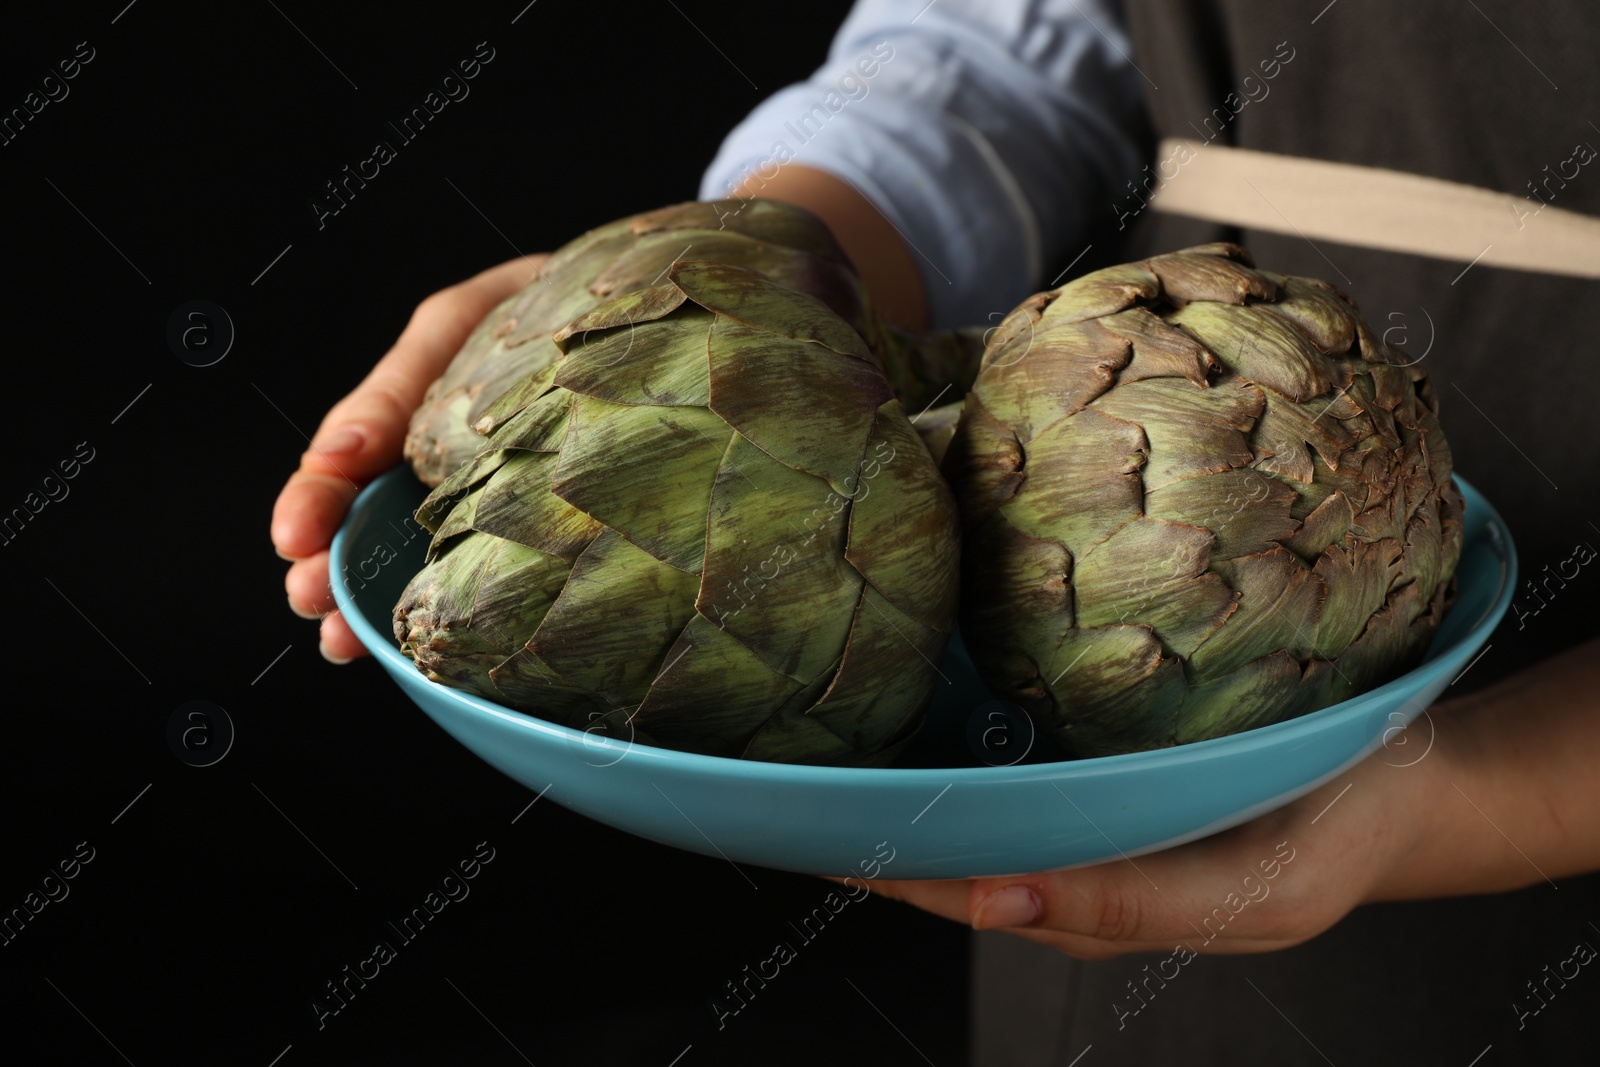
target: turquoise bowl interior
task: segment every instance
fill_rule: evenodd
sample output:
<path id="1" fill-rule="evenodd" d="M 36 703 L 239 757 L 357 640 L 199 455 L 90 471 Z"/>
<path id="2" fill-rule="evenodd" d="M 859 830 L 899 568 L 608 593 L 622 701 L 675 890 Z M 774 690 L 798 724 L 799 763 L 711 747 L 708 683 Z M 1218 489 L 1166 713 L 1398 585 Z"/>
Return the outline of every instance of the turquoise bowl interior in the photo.
<path id="1" fill-rule="evenodd" d="M 1022 873 L 1086 864 L 1163 849 L 1237 825 L 1301 797 L 1376 750 L 1433 702 L 1472 661 L 1507 610 L 1516 584 L 1515 548 L 1500 517 L 1482 496 L 1458 477 L 1468 507 L 1457 599 L 1420 667 L 1364 695 L 1304 716 L 1230 736 L 1153 751 L 1065 761 L 986 691 L 957 639 L 939 664 L 946 679 L 922 733 L 894 768 L 862 769 L 775 764 L 697 755 L 585 734 L 426 680 L 400 652 L 391 630 L 391 609 L 422 559 L 428 537 L 410 517 L 426 491 L 405 468 L 396 468 L 362 491 L 331 547 L 336 602 L 357 635 L 407 696 L 448 733 L 500 772 L 574 811 L 649 839 L 736 862 L 838 877 L 857 872 L 884 842 L 894 855 L 882 878 L 955 878 Z M 1414 761 L 1422 752 L 1396 746 L 1391 762 Z"/>

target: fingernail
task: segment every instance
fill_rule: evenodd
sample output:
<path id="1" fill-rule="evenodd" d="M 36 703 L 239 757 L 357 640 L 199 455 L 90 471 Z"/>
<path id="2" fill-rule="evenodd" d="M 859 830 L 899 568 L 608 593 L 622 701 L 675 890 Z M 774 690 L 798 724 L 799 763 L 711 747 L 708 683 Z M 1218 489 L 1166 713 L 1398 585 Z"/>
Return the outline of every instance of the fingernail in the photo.
<path id="1" fill-rule="evenodd" d="M 333 654 L 325 643 L 319 640 L 319 651 L 323 658 L 329 662 L 336 665 L 343 665 L 352 662 L 353 657 L 341 657 Z"/>
<path id="2" fill-rule="evenodd" d="M 350 454 L 360 450 L 365 442 L 365 436 L 359 429 L 352 427 L 344 427 L 329 433 L 324 437 L 314 440 L 311 444 L 312 449 L 326 455 Z"/>
<path id="3" fill-rule="evenodd" d="M 980 906 L 973 920 L 974 929 L 982 930 L 1028 926 L 1035 922 L 1042 913 L 1042 905 L 1037 895 L 1030 889 L 1024 886 L 1010 886 L 988 896 Z"/>
<path id="4" fill-rule="evenodd" d="M 320 618 L 320 614 L 315 612 L 309 612 L 302 610 L 289 596 L 288 603 L 291 611 L 297 616 L 303 619 L 312 620 Z"/>
<path id="5" fill-rule="evenodd" d="M 278 547 L 274 546 L 275 553 L 282 559 L 291 562 L 296 562 L 295 558 L 285 553 Z"/>

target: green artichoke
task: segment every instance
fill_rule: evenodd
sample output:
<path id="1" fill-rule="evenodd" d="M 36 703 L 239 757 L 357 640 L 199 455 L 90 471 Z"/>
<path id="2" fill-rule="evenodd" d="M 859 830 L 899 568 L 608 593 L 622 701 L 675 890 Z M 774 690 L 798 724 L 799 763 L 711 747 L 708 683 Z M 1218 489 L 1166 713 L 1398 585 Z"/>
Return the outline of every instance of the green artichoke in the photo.
<path id="1" fill-rule="evenodd" d="M 473 428 L 492 403 L 517 381 L 551 366 L 561 355 L 551 336 L 566 324 L 606 300 L 658 284 L 669 267 L 680 258 L 716 261 L 757 271 L 783 285 L 821 299 L 866 340 L 887 372 L 897 395 L 915 410 L 934 399 L 934 392 L 954 384 L 954 399 L 964 394 L 976 365 L 975 334 L 954 331 L 921 337 L 886 325 L 869 310 L 863 285 L 825 225 L 808 211 L 776 201 L 730 201 L 683 203 L 615 221 L 588 232 L 555 252 L 534 281 L 496 307 L 474 330 L 442 376 L 431 384 L 411 421 L 404 454 L 423 483 L 434 486 L 477 452 L 484 442 Z"/>
<path id="2" fill-rule="evenodd" d="M 1404 365 L 1366 325 L 1349 299 L 1323 282 L 1255 270 L 1242 248 L 1217 243 L 1102 270 L 1027 300 L 996 329 L 944 462 L 962 509 L 965 528 L 962 636 L 990 687 L 1019 703 L 1076 756 L 1113 754 L 1211 738 L 1313 711 L 1387 680 L 1418 660 L 1451 600 L 1461 544 L 1463 500 L 1451 481 L 1451 453 L 1439 426 L 1436 397 L 1422 368 Z"/>
<path id="3" fill-rule="evenodd" d="M 481 416 L 482 450 L 432 491 L 417 516 L 433 535 L 426 562 L 395 606 L 395 632 L 404 650 L 428 677 L 575 728 L 708 754 L 776 761 L 863 765 L 887 763 L 916 730 L 938 674 L 935 666 L 955 622 L 959 522 L 952 495 L 860 335 L 825 303 L 751 270 L 720 263 L 681 261 L 665 271 L 664 282 L 610 298 L 552 333 L 555 359 L 510 387 Z"/>

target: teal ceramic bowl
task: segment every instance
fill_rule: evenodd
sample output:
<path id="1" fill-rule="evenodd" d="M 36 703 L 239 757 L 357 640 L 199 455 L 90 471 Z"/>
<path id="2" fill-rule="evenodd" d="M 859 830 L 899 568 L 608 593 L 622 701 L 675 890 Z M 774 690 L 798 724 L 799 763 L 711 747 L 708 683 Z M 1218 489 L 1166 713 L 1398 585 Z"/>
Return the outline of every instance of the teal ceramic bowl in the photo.
<path id="1" fill-rule="evenodd" d="M 589 817 L 646 838 L 735 862 L 823 875 L 848 876 L 876 855 L 893 855 L 882 878 L 954 878 L 1023 873 L 1092 863 L 1154 851 L 1203 837 L 1264 814 L 1309 792 L 1384 745 L 1444 691 L 1472 662 L 1509 606 L 1517 579 L 1513 543 L 1500 517 L 1481 495 L 1458 479 L 1468 507 L 1458 597 L 1420 667 L 1364 695 L 1293 720 L 1222 738 L 1153 751 L 1083 760 L 1062 760 L 1027 736 L 1026 719 L 990 697 L 957 640 L 940 665 L 948 679 L 918 740 L 895 768 L 861 769 L 772 764 L 690 754 L 590 735 L 427 681 L 399 651 L 391 630 L 391 609 L 422 558 L 428 536 L 410 518 L 426 491 L 407 470 L 397 468 L 364 490 L 331 547 L 337 606 L 378 663 L 431 719 L 486 762 L 535 792 Z M 1383 757 L 1394 763 L 1413 762 L 1424 754 L 1425 739 Z"/>

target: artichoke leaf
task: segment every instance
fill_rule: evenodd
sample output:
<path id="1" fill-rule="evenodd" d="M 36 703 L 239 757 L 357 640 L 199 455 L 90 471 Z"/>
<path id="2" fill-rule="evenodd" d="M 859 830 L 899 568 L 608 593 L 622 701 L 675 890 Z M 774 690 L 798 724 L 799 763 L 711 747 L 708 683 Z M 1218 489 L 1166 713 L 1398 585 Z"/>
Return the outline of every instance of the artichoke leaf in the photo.
<path id="1" fill-rule="evenodd" d="M 619 405 L 579 394 L 574 401 L 566 439 L 550 488 L 554 493 L 666 563 L 694 575 L 700 572 L 705 554 L 706 502 L 716 477 L 717 466 L 732 436 L 725 422 L 705 409 L 689 407 L 647 407 Z"/>
<path id="2" fill-rule="evenodd" d="M 674 264 L 712 261 L 751 270 L 786 288 L 814 296 L 858 331 L 866 327 L 863 289 L 853 270 L 836 255 L 751 237 L 730 230 L 688 229 L 673 231 L 670 240 L 643 239 L 636 248 L 626 251 L 596 283 L 608 292 L 622 292 L 660 283 Z"/>
<path id="3" fill-rule="evenodd" d="M 578 729 L 585 729 L 618 709 L 601 695 L 563 676 L 525 646 L 490 670 L 487 675 L 507 703 L 559 724 Z"/>
<path id="4" fill-rule="evenodd" d="M 903 612 L 871 586 L 864 586 L 841 661 L 829 689 L 805 712 L 859 752 L 870 754 L 886 748 L 918 720 L 926 694 L 912 686 L 885 685 L 883 680 L 901 675 L 908 655 L 936 665 L 949 633 L 929 628 Z"/>
<path id="5" fill-rule="evenodd" d="M 744 759 L 783 763 L 822 762 L 839 766 L 878 766 L 888 761 L 894 753 L 864 753 L 855 749 L 816 718 L 787 703 L 757 730 L 741 754 Z"/>
<path id="6" fill-rule="evenodd" d="M 572 400 L 571 394 L 560 390 L 549 390 L 534 399 L 499 427 L 487 443 L 484 452 L 492 455 L 494 451 L 519 450 L 538 452 L 557 452 L 562 447 Z M 445 484 L 452 484 L 457 478 L 453 473 Z"/>
<path id="7" fill-rule="evenodd" d="M 872 363 L 872 354 L 858 333 L 843 319 L 818 298 L 783 285 L 755 271 L 724 263 L 705 261 L 683 261 L 669 271 L 669 279 L 699 305 L 753 329 L 797 341 L 809 342 Z"/>
<path id="8" fill-rule="evenodd" d="M 527 644 L 529 650 L 564 677 L 604 697 L 615 706 L 639 705 L 671 647 L 694 615 L 693 604 L 698 578 L 661 562 L 610 529 L 597 536 L 572 565 L 570 577 Z"/>
<path id="9" fill-rule="evenodd" d="M 784 465 L 824 478 L 841 495 L 850 495 L 880 406 L 892 398 L 886 381 L 873 363 L 837 353 L 827 347 L 752 328 L 731 319 L 718 317 L 711 330 L 709 344 L 711 409 L 748 440 Z"/>
<path id="10" fill-rule="evenodd" d="M 1145 494 L 1145 511 L 1150 517 L 1210 530 L 1215 536 L 1210 559 L 1217 561 L 1267 551 L 1294 535 L 1302 524 L 1290 515 L 1290 507 L 1299 498 L 1294 489 L 1266 473 L 1252 468 L 1232 469 L 1173 482 Z"/>
<path id="11" fill-rule="evenodd" d="M 990 658 L 1016 648 L 1055 648 L 1075 624 L 1071 578 L 1073 560 L 1067 549 L 1055 541 L 1034 538 L 1014 528 L 1002 512 L 969 530 L 962 562 L 962 582 L 973 605 L 964 631 L 974 656 Z"/>
<path id="12" fill-rule="evenodd" d="M 1371 616 L 1382 607 L 1402 572 L 1401 545 L 1391 538 L 1370 543 L 1348 535 L 1343 543 L 1329 546 L 1316 562 L 1314 570 L 1328 588 L 1323 605 L 1313 655 L 1323 659 L 1337 658 L 1361 634 Z"/>
<path id="13" fill-rule="evenodd" d="M 485 541 L 461 540 L 425 564 L 408 583 L 394 610 L 394 634 L 404 649 L 430 677 L 436 676 L 445 657 L 429 657 L 432 651 L 450 651 L 452 644 L 469 655 L 493 653 L 495 663 L 509 652 L 502 643 L 474 635 L 470 628 L 472 608 L 484 569 L 493 554 L 493 546 Z"/>
<path id="14" fill-rule="evenodd" d="M 1277 286 L 1267 277 L 1250 266 L 1250 257 L 1238 245 L 1216 243 L 1152 257 L 1146 261 L 1147 268 L 1159 280 L 1163 295 L 1181 309 L 1195 302 L 1243 306 L 1249 299 L 1272 300 L 1277 296 Z"/>
<path id="15" fill-rule="evenodd" d="M 652 285 L 647 287 L 630 290 L 602 302 L 571 320 L 553 333 L 550 340 L 564 353 L 570 353 L 574 346 L 589 343 L 597 333 L 603 336 L 613 331 L 664 318 L 686 302 L 686 295 L 674 285 Z"/>
<path id="16" fill-rule="evenodd" d="M 1314 479 L 1314 468 L 1308 445 L 1329 469 L 1337 470 L 1344 453 L 1358 442 L 1359 438 L 1328 412 L 1330 402 L 1293 403 L 1269 387 L 1262 386 L 1266 401 L 1251 438 L 1257 468 L 1307 484 Z"/>
<path id="17" fill-rule="evenodd" d="M 1337 701 L 1348 699 L 1394 677 L 1412 655 L 1414 637 L 1409 633 L 1415 609 L 1422 599 L 1416 583 L 1412 582 L 1400 587 L 1391 594 L 1386 604 L 1368 620 L 1360 636 L 1336 659 L 1337 677 L 1333 680 L 1331 698 Z"/>
<path id="18" fill-rule="evenodd" d="M 1465 502 L 1459 490 L 1452 480 L 1441 484 L 1438 505 L 1438 511 L 1441 528 L 1441 550 L 1443 557 L 1440 573 L 1439 590 L 1452 586 L 1463 547 Z"/>
<path id="19" fill-rule="evenodd" d="M 565 389 L 617 404 L 661 406 L 707 406 L 711 400 L 707 344 L 713 316 L 703 313 L 681 315 L 651 324 L 650 329 L 623 328 L 570 349 L 555 376 L 555 384 Z"/>
<path id="20" fill-rule="evenodd" d="M 437 533 L 450 514 L 474 490 L 480 489 L 492 474 L 513 455 L 505 452 L 489 452 L 473 457 L 432 490 L 419 506 L 415 514 L 416 521 L 431 532 Z M 471 517 L 469 513 L 455 522 L 456 532 L 470 527 Z"/>
<path id="21" fill-rule="evenodd" d="M 508 540 L 482 539 L 493 547 L 476 586 L 470 617 L 470 627 L 509 656 L 525 645 L 561 592 L 571 570 L 571 561 Z"/>
<path id="22" fill-rule="evenodd" d="M 486 395 L 481 411 L 475 409 L 468 416 L 468 422 L 477 433 L 487 437 L 497 432 L 501 426 L 547 393 L 556 373 L 556 363 L 561 353 L 551 345 L 549 363 L 525 374 L 490 401 Z"/>
<path id="23" fill-rule="evenodd" d="M 688 202 L 641 214 L 630 220 L 629 232 L 636 236 L 669 231 L 690 231 L 732 233 L 775 245 L 802 250 L 812 255 L 833 261 L 844 262 L 844 258 L 827 226 L 811 212 L 774 201 L 732 199 Z"/>
<path id="24" fill-rule="evenodd" d="M 1013 432 L 994 417 L 974 391 L 968 395 L 941 464 L 943 472 L 958 495 L 963 522 L 969 526 L 981 523 L 1018 493 L 1026 478 L 1022 448 Z"/>
<path id="25" fill-rule="evenodd" d="M 605 268 L 598 273 L 588 287 L 591 294 L 600 299 L 610 299 L 634 289 L 657 286 L 673 266 L 682 261 L 682 257 L 693 252 L 697 238 L 704 240 L 707 233 L 718 234 L 715 227 L 696 227 L 691 230 L 664 230 L 635 233 L 632 239 Z M 732 241 L 739 241 L 739 236 L 729 235 Z"/>
<path id="26" fill-rule="evenodd" d="M 922 411 L 911 420 L 919 437 L 933 459 L 936 467 L 942 464 L 961 417 L 963 402 L 956 402 Z"/>
<path id="27" fill-rule="evenodd" d="M 477 394 L 472 389 L 442 390 L 438 379 L 428 385 L 421 403 L 411 416 L 403 449 L 404 458 L 411 464 L 424 484 L 435 485 L 450 472 L 453 459 L 470 451 L 475 443 L 468 416 Z"/>
<path id="28" fill-rule="evenodd" d="M 1141 514 L 1144 493 L 1140 475 L 1150 446 L 1141 427 L 1089 407 L 1055 424 L 1025 445 L 1024 474 L 1033 469 L 1045 474 L 1027 478 L 1013 499 L 1001 508 L 1016 528 L 1033 537 L 1058 541 L 1079 559 L 1113 532 Z"/>
<path id="29" fill-rule="evenodd" d="M 1192 303 L 1169 315 L 1169 321 L 1185 328 L 1207 346 L 1230 371 L 1249 381 L 1268 387 L 1300 404 L 1333 391 L 1333 369 L 1311 341 L 1293 323 L 1259 307 L 1227 308 L 1204 302 Z"/>
<path id="30" fill-rule="evenodd" d="M 850 499 L 829 491 L 828 484 L 811 474 L 786 467 L 737 434 L 732 436 L 710 492 L 709 525 L 704 544 L 704 569 L 696 603 L 697 610 L 751 650 L 772 669 L 803 683 L 814 679 L 840 658 L 846 642 L 864 579 L 843 557 L 850 523 Z"/>
<path id="31" fill-rule="evenodd" d="M 408 585 L 396 608 L 396 634 L 406 651 L 430 678 L 466 687 L 494 701 L 504 697 L 489 680 L 491 670 L 516 651 L 537 626 L 564 581 L 568 566 L 566 562 L 509 542 L 480 538 L 457 541 L 437 560 L 425 566 Z"/>
<path id="32" fill-rule="evenodd" d="M 1245 382 L 1233 381 L 1202 389 L 1180 379 L 1159 378 L 1129 383 L 1096 400 L 1093 407 L 1100 412 L 1141 427 L 1149 442 L 1149 459 L 1142 476 L 1146 490 L 1159 488 L 1181 479 L 1251 464 L 1256 459 L 1244 434 L 1253 427 L 1265 404 L 1263 392 Z"/>
<path id="33" fill-rule="evenodd" d="M 1426 458 L 1430 478 L 1434 486 L 1450 486 L 1453 467 L 1453 455 L 1447 439 L 1442 432 L 1436 412 L 1426 411 L 1419 420 L 1421 431 L 1421 447 Z"/>
<path id="34" fill-rule="evenodd" d="M 1185 332 L 1172 326 L 1143 307 L 1135 307 L 1106 317 L 1100 320 L 1106 329 L 1128 341 L 1132 347 L 1132 358 L 1116 377 L 1119 384 L 1155 377 L 1182 377 L 1199 387 L 1208 387 L 1211 374 L 1220 369 L 1221 364 L 1210 351 Z"/>
<path id="35" fill-rule="evenodd" d="M 1326 590 L 1321 578 L 1285 548 L 1278 549 L 1229 561 L 1216 568 L 1240 594 L 1236 612 L 1189 656 L 1192 679 L 1197 683 L 1212 682 L 1253 660 L 1282 649 L 1300 658 L 1308 658 L 1316 638 L 1319 615 Z"/>
<path id="36" fill-rule="evenodd" d="M 477 508 L 486 487 L 486 483 L 470 490 L 456 501 L 439 521 L 427 551 L 427 561 L 436 558 L 451 540 L 472 530 Z M 446 501 L 442 497 L 437 503 L 441 505 Z"/>
<path id="37" fill-rule="evenodd" d="M 926 627 L 948 634 L 953 628 L 958 592 L 960 530 L 953 497 L 897 400 L 889 400 L 880 408 L 852 488 L 846 558 L 888 601 Z"/>
<path id="38" fill-rule="evenodd" d="M 1313 564 L 1330 545 L 1342 540 L 1354 520 L 1355 512 L 1348 499 L 1342 491 L 1334 491 L 1326 496 L 1302 518 L 1300 528 L 1284 544 L 1309 564 Z"/>
<path id="39" fill-rule="evenodd" d="M 1401 444 L 1400 434 L 1393 413 L 1377 403 L 1377 388 L 1368 367 L 1362 365 L 1356 370 L 1345 395 L 1361 409 L 1363 429 L 1368 429 L 1362 440 L 1370 443 L 1367 447 L 1398 448 Z"/>
<path id="40" fill-rule="evenodd" d="M 1003 317 L 998 325 L 986 331 L 980 367 L 986 367 L 997 354 L 1005 350 L 1019 338 L 1030 338 L 1038 332 L 1043 311 L 1057 299 L 1057 293 L 1041 292 L 1028 297 Z"/>
<path id="41" fill-rule="evenodd" d="M 1130 522 L 1077 560 L 1075 576 L 1077 624 L 1087 628 L 1137 624 L 1149 626 L 1165 647 L 1185 658 L 1229 621 L 1239 595 L 1207 568 L 1214 537 L 1208 530 L 1142 516 Z"/>
<path id="42" fill-rule="evenodd" d="M 1296 693 L 1303 677 L 1299 660 L 1286 651 L 1280 650 L 1247 663 L 1220 677 L 1189 689 L 1176 724 L 1175 741 L 1185 743 L 1219 737 L 1279 721 L 1298 704 Z"/>
<path id="43" fill-rule="evenodd" d="M 1047 724 L 1053 727 L 1053 735 L 1073 754 L 1083 756 L 1112 754 L 1172 745 L 1176 720 L 1185 699 L 1185 681 L 1181 661 L 1164 655 L 1162 645 L 1146 626 L 1122 625 L 1103 628 L 1074 630 L 1041 666 L 1060 710 Z"/>
<path id="44" fill-rule="evenodd" d="M 1438 494 L 1429 495 L 1406 527 L 1405 548 L 1396 582 L 1413 579 L 1419 586 L 1419 600 L 1431 600 L 1443 580 L 1444 535 L 1439 514 Z M 1428 606 L 1420 602 L 1412 607 L 1418 614 Z"/>
<path id="45" fill-rule="evenodd" d="M 1394 414 L 1399 422 L 1399 410 L 1411 392 L 1408 368 L 1369 361 L 1362 369 L 1372 382 L 1374 393 L 1374 401 L 1379 408 Z M 1373 350 L 1367 347 L 1370 339 L 1374 345 L 1387 349 L 1363 330 L 1363 351 L 1366 355 Z"/>
<path id="46" fill-rule="evenodd" d="M 1110 388 L 1116 375 L 1131 359 L 1131 343 L 1096 322 L 1060 325 L 1016 338 L 1004 349 L 989 351 L 980 382 L 974 390 L 991 409 L 1008 412 L 1007 422 L 1024 446 L 1045 428 L 1083 409 Z"/>
<path id="47" fill-rule="evenodd" d="M 1376 540 L 1387 537 L 1403 540 L 1410 513 L 1400 453 L 1373 450 L 1363 456 L 1364 467 L 1363 478 L 1366 482 L 1367 494 L 1363 508 L 1353 521 L 1351 529 L 1357 536 L 1367 540 Z"/>
<path id="48" fill-rule="evenodd" d="M 715 755 L 739 758 L 748 742 L 777 709 L 804 688 L 803 683 L 772 669 L 737 639 L 703 615 L 695 614 L 667 653 L 634 718 L 637 725 L 665 744 Z M 707 693 L 716 693 L 715 699 L 707 700 Z"/>
<path id="49" fill-rule="evenodd" d="M 1160 282 L 1145 264 L 1130 263 L 1100 269 L 1068 282 L 1051 297 L 1041 302 L 1042 311 L 1039 317 L 1048 321 L 1047 325 L 1081 322 L 1112 314 L 1137 304 L 1154 301 L 1160 294 Z"/>
<path id="50" fill-rule="evenodd" d="M 569 561 L 576 560 L 602 530 L 600 523 L 551 492 L 551 480 L 557 469 L 558 456 L 552 453 L 514 452 L 486 483 L 471 518 L 472 529 L 509 540 Z"/>
<path id="51" fill-rule="evenodd" d="M 485 369 L 481 369 L 471 388 L 472 402 L 461 425 L 480 434 L 487 435 L 506 418 L 543 393 L 547 389 L 562 352 L 542 333 L 523 347 L 486 362 Z M 501 405 L 508 392 L 515 395 Z M 485 422 L 485 415 L 492 416 Z"/>
<path id="52" fill-rule="evenodd" d="M 1263 273 L 1279 287 L 1279 299 L 1264 309 L 1294 323 L 1324 355 L 1344 355 L 1357 341 L 1356 313 L 1349 301 L 1332 286 L 1316 279 Z"/>

